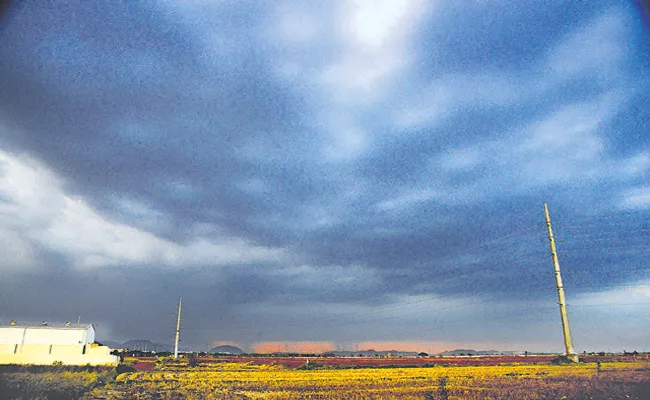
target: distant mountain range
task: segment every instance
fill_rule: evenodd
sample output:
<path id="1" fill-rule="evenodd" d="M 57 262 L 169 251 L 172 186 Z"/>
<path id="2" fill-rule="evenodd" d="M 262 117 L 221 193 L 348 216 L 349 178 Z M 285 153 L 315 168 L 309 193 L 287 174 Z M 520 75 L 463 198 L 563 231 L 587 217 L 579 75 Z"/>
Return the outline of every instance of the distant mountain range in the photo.
<path id="1" fill-rule="evenodd" d="M 330 351 L 322 354 L 325 356 L 342 357 L 418 357 L 418 352 L 397 351 L 399 350 L 380 351 L 370 350 L 352 351 L 342 350 L 340 351 Z"/>
<path id="2" fill-rule="evenodd" d="M 123 343 L 113 342 L 115 341 L 102 340 L 100 343 L 113 349 L 122 349 L 135 351 L 152 352 L 171 352 L 174 350 L 172 345 L 156 343 L 146 339 L 141 339 L 137 340 L 130 340 Z M 228 345 L 223 345 L 212 348 L 207 352 L 212 353 L 216 353 L 237 355 L 244 354 L 244 351 L 237 347 Z M 181 350 L 186 351 L 186 348 Z"/>
<path id="3" fill-rule="evenodd" d="M 237 355 L 244 354 L 244 351 L 237 347 L 228 345 L 222 345 L 210 349 L 207 353 L 213 353 L 228 354 Z"/>
<path id="4" fill-rule="evenodd" d="M 111 348 L 112 349 L 123 349 L 136 351 L 151 352 L 169 352 L 173 351 L 173 346 L 165 344 L 151 342 L 150 340 L 142 339 L 138 340 L 130 340 L 121 344 L 116 342 L 110 341 L 101 341 L 102 344 Z"/>
<path id="5" fill-rule="evenodd" d="M 174 350 L 173 346 L 170 345 L 151 342 L 150 340 L 130 340 L 122 344 L 123 348 L 130 350 L 134 350 L 148 352 L 146 351 L 161 352 L 170 352 Z"/>
<path id="6" fill-rule="evenodd" d="M 100 343 L 105 346 L 107 346 L 112 349 L 121 349 L 123 344 L 112 341 L 102 340 Z"/>
<path id="7" fill-rule="evenodd" d="M 356 351 L 341 350 L 343 351 L 331 351 L 322 354 L 325 356 L 348 357 L 415 357 L 421 354 L 417 352 L 399 351 L 398 350 L 382 351 L 368 350 Z M 512 355 L 523 354 L 523 352 L 511 351 L 485 350 L 461 349 L 457 349 L 439 353 L 434 355 L 441 356 L 477 356 L 500 355 Z"/>
<path id="8" fill-rule="evenodd" d="M 514 355 L 523 354 L 523 352 L 515 351 L 508 351 L 486 350 L 481 350 L 479 351 L 471 349 L 457 349 L 438 353 L 439 356 L 476 356 L 499 355 Z"/>
<path id="9" fill-rule="evenodd" d="M 124 349 L 136 351 L 150 352 L 173 352 L 173 346 L 165 344 L 151 342 L 150 340 L 143 339 L 139 340 L 130 340 L 123 343 L 119 343 L 111 341 L 101 341 L 102 344 L 113 349 Z M 322 353 L 323 356 L 340 357 L 417 357 L 419 353 L 413 352 L 394 350 L 383 351 L 367 350 L 355 351 L 343 350 Z M 478 356 L 501 355 L 517 355 L 524 354 L 524 352 L 518 351 L 483 350 L 465 349 L 456 349 L 439 353 L 434 355 L 441 356 Z M 211 348 L 208 353 L 226 354 L 237 355 L 246 354 L 243 350 L 235 346 L 229 345 L 222 345 Z"/>

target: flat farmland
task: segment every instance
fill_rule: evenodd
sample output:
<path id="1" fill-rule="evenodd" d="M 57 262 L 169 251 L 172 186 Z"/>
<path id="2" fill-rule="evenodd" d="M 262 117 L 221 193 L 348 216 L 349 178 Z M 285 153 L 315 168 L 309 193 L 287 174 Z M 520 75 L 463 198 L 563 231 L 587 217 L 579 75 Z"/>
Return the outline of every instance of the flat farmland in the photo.
<path id="1" fill-rule="evenodd" d="M 380 357 L 301 357 L 261 356 L 197 357 L 196 361 L 202 364 L 229 362 L 230 363 L 250 363 L 254 365 L 279 365 L 291 368 L 298 368 L 304 366 L 309 362 L 310 366 L 341 367 L 368 367 L 372 368 L 393 366 L 398 367 L 458 366 L 492 366 L 514 364 L 532 364 L 549 363 L 558 356 L 551 355 L 540 355 L 518 356 L 483 356 L 449 357 L 396 357 L 392 358 Z M 602 356 L 586 355 L 579 358 L 585 363 L 608 362 L 629 362 L 646 361 L 650 363 L 650 359 L 647 354 L 636 356 Z"/>
<path id="2" fill-rule="evenodd" d="M 236 357 L 198 357 L 197 360 L 202 363 L 217 363 L 221 362 L 242 363 L 251 363 L 255 365 L 280 365 L 290 368 L 296 368 L 306 365 L 308 360 L 311 365 L 339 367 L 383 367 L 394 366 L 398 367 L 411 366 L 417 367 L 432 366 L 495 365 L 501 365 L 509 363 L 549 363 L 556 356 L 494 356 L 472 357 L 423 357 L 419 358 L 409 357 L 382 358 L 378 357 L 254 357 L 238 356 Z"/>
<path id="3" fill-rule="evenodd" d="M 364 359 L 360 358 L 312 358 L 307 366 L 306 358 L 276 357 L 238 357 L 236 362 L 218 358 L 203 359 L 127 358 L 119 368 L 0 366 L 0 399 L 103 399 L 107 400 L 254 399 L 445 399 L 627 399 L 650 400 L 650 362 L 643 356 L 636 357 L 605 357 L 589 359 L 576 364 L 555 365 L 543 357 L 488 357 Z M 432 362 L 416 365 L 419 361 L 445 361 L 438 363 Z M 318 363 L 327 359 L 331 364 Z"/>
<path id="4" fill-rule="evenodd" d="M 376 368 L 352 368 L 292 369 L 282 365 L 246 362 L 195 363 L 193 367 L 179 363 L 161 363 L 155 370 L 123 373 L 103 387 L 94 389 L 87 398 L 102 399 L 297 399 L 648 399 L 650 384 L 650 366 L 646 360 L 622 360 L 597 363 L 583 363 L 568 365 L 553 365 L 549 363 L 510 363 L 499 365 L 442 365 L 414 368 L 383 366 Z"/>

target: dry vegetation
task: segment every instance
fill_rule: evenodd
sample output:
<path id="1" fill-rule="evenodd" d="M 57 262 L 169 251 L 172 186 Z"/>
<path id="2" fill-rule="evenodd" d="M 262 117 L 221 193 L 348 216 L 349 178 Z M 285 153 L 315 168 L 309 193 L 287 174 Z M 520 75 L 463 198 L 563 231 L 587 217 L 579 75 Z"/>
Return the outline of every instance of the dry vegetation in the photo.
<path id="1" fill-rule="evenodd" d="M 62 400 L 79 399 L 95 387 L 104 385 L 116 377 L 115 368 L 93 367 L 63 367 L 57 366 L 51 367 L 31 366 L 27 367 L 11 366 L 0 366 L 0 399 L 41 400 Z"/>
<path id="2" fill-rule="evenodd" d="M 251 363 L 201 363 L 192 368 L 188 363 L 156 362 L 153 370 L 121 373 L 111 377 L 104 371 L 80 371 L 12 372 L 4 373 L 5 387 L 28 387 L 54 385 L 57 389 L 51 397 L 44 391 L 40 393 L 31 392 L 42 397 L 2 397 L 20 399 L 138 399 L 142 400 L 157 399 L 581 399 L 650 399 L 650 365 L 644 361 L 602 362 L 599 369 L 597 363 L 584 363 L 572 365 L 552 365 L 548 363 L 475 366 L 441 366 L 413 368 L 291 369 L 277 365 L 258 365 Z M 58 397 L 63 389 L 71 392 L 65 397 Z"/>

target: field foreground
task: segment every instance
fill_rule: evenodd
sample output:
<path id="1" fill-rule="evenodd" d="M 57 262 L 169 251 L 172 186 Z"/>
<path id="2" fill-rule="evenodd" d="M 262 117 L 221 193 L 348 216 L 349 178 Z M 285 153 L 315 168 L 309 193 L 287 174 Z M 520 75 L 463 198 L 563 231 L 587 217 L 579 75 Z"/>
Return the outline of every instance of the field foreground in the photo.
<path id="1" fill-rule="evenodd" d="M 413 368 L 402 368 L 306 369 L 292 369 L 279 365 L 262 365 L 251 363 L 203 363 L 191 366 L 186 362 L 177 363 L 171 360 L 159 361 L 151 363 L 152 370 L 121 373 L 109 379 L 86 376 L 82 378 L 69 371 L 65 372 L 68 380 L 84 382 L 88 385 L 85 392 L 74 386 L 78 396 L 62 397 L 40 395 L 41 399 L 77 398 L 90 399 L 275 399 L 650 399 L 650 365 L 647 360 L 555 365 L 549 363 L 496 365 L 440 366 Z M 14 386 L 21 380 L 35 379 L 39 373 L 14 372 L 3 373 L 6 387 Z M 75 372 L 79 374 L 91 374 L 94 372 Z M 41 385 L 48 380 L 40 377 Z M 312 363 L 308 368 L 320 368 Z"/>

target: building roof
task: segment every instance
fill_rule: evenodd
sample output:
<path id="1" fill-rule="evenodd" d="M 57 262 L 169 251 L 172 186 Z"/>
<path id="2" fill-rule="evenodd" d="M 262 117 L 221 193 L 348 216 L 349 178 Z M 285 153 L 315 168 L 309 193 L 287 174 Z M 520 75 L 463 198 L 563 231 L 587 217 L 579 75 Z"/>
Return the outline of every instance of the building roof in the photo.
<path id="1" fill-rule="evenodd" d="M 3 323 L 0 328 L 31 328 L 54 329 L 81 329 L 86 330 L 94 326 L 91 324 L 80 324 L 66 323 L 56 322 L 52 323 L 47 321 L 47 325 L 43 325 L 43 323 L 21 322 L 16 322 L 15 324 L 7 323 Z"/>

